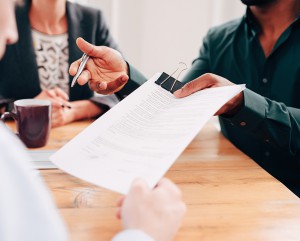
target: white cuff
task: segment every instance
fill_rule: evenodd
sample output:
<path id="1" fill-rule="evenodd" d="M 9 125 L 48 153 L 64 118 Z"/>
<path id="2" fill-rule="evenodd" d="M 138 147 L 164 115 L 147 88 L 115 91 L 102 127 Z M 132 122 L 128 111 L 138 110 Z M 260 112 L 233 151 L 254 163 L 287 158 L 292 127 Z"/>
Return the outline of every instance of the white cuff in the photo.
<path id="1" fill-rule="evenodd" d="M 155 241 L 154 239 L 144 232 L 140 230 L 136 229 L 126 229 L 128 230 L 124 230 L 116 235 L 114 237 L 111 241 Z"/>

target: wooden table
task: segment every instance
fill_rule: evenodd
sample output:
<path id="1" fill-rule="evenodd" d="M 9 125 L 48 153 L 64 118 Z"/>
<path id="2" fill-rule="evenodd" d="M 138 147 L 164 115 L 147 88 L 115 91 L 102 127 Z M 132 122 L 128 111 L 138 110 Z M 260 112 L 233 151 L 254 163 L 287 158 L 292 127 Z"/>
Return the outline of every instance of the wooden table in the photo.
<path id="1" fill-rule="evenodd" d="M 268 241 L 275 241 L 300 240 L 300 200 L 286 188 L 262 169 L 253 161 L 237 149 L 228 141 L 211 125 L 207 125 L 203 129 L 171 168 L 166 175 L 180 187 L 183 193 L 183 199 L 187 203 L 188 211 L 175 241 L 213 241 L 217 240 L 240 241 L 253 241 L 257 240 Z M 115 218 L 116 204 L 119 195 L 112 192 L 85 182 L 58 170 L 41 170 L 42 174 L 51 190 L 58 206 L 70 231 L 71 241 L 95 241 L 110 240 L 121 228 L 120 221 Z M 49 143 L 44 149 L 56 149 L 60 147 L 82 130 L 90 121 L 82 121 L 52 130 Z"/>

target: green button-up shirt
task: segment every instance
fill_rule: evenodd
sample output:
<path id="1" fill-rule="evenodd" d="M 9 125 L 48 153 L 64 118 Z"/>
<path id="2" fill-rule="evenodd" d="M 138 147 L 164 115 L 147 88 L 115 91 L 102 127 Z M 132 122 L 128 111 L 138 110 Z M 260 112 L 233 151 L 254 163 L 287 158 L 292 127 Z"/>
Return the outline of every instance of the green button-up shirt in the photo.
<path id="1" fill-rule="evenodd" d="M 237 84 L 245 83 L 247 88 L 244 92 L 245 103 L 241 111 L 232 118 L 219 117 L 223 134 L 235 145 L 300 197 L 300 67 L 300 14 L 279 38 L 271 54 L 266 59 L 258 37 L 261 28 L 255 21 L 249 9 L 242 19 L 232 21 L 223 25 L 210 29 L 203 42 L 199 57 L 194 60 L 191 70 L 185 77 L 184 82 L 192 80 L 205 73 L 210 72 L 224 77 Z"/>

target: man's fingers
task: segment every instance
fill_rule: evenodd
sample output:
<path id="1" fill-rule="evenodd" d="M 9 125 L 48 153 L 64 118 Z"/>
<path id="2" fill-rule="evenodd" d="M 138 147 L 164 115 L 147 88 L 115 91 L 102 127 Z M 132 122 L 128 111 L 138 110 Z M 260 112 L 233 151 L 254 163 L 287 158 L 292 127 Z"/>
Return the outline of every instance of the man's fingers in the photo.
<path id="1" fill-rule="evenodd" d="M 190 95 L 198 91 L 203 89 L 208 88 L 215 84 L 216 81 L 211 74 L 204 74 L 190 82 L 186 84 L 180 89 L 175 92 L 174 91 L 174 96 L 178 98 L 182 98 Z"/>
<path id="2" fill-rule="evenodd" d="M 76 41 L 76 43 L 78 47 L 81 51 L 85 53 L 89 56 L 94 57 L 101 58 L 105 55 L 106 51 L 105 52 L 106 47 L 102 46 L 95 46 L 89 43 L 82 38 L 78 38 Z"/>
<path id="3" fill-rule="evenodd" d="M 83 85 L 90 81 L 91 77 L 91 75 L 90 71 L 86 70 L 84 70 L 80 75 L 78 79 L 77 78 L 77 82 L 79 85 Z"/>
<path id="4" fill-rule="evenodd" d="M 78 70 L 79 66 L 81 62 L 81 59 L 78 59 L 78 60 L 72 63 L 69 69 L 69 73 L 71 76 L 75 76 Z"/>
<path id="5" fill-rule="evenodd" d="M 115 80 L 108 83 L 106 82 L 99 82 L 92 81 L 94 80 L 89 81 L 89 86 L 92 90 L 97 92 L 98 93 L 107 95 L 108 94 L 112 94 L 120 90 L 127 82 L 129 78 L 127 75 L 122 75 Z"/>
<path id="6" fill-rule="evenodd" d="M 223 106 L 214 114 L 214 116 L 218 116 L 224 114 L 226 108 Z"/>
<path id="7" fill-rule="evenodd" d="M 89 86 L 90 89 L 96 92 L 101 94 L 105 94 L 106 91 L 105 91 L 107 87 L 107 83 L 103 82 L 96 82 L 92 80 L 88 82 Z"/>
<path id="8" fill-rule="evenodd" d="M 114 81 L 108 83 L 107 86 L 106 91 L 110 94 L 114 93 L 122 88 L 127 82 L 129 78 L 127 75 L 123 75 L 121 76 L 117 79 Z"/>

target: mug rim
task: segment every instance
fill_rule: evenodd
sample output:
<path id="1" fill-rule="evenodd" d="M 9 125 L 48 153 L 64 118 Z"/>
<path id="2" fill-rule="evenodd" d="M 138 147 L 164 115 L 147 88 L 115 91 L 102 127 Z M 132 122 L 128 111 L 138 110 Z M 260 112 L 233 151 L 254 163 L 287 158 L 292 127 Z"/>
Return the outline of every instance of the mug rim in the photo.
<path id="1" fill-rule="evenodd" d="M 16 106 L 25 107 L 34 105 L 43 106 L 51 106 L 51 101 L 47 100 L 37 99 L 22 99 L 14 101 L 14 105 Z"/>

